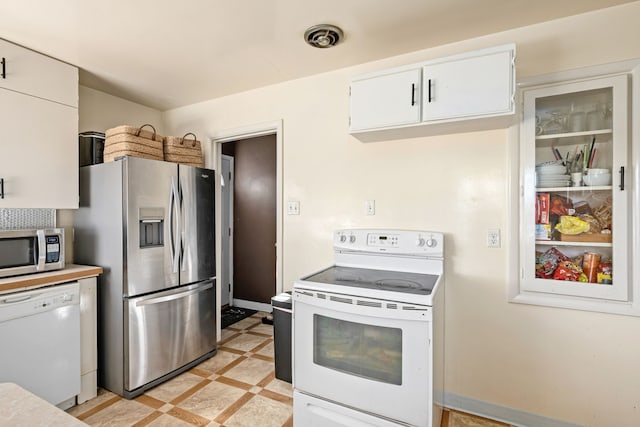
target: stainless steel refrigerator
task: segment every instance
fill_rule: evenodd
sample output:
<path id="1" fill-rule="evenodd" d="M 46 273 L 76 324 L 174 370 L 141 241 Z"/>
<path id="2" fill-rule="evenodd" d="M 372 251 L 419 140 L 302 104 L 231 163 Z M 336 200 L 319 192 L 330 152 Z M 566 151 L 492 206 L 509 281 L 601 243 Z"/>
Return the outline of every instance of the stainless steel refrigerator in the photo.
<path id="1" fill-rule="evenodd" d="M 99 386 L 130 399 L 214 355 L 216 351 L 216 282 L 215 278 L 214 193 L 215 171 L 134 157 L 125 157 L 119 160 L 80 168 L 80 207 L 74 215 L 74 258 L 76 263 L 102 266 L 104 270 L 98 281 L 98 366 Z"/>

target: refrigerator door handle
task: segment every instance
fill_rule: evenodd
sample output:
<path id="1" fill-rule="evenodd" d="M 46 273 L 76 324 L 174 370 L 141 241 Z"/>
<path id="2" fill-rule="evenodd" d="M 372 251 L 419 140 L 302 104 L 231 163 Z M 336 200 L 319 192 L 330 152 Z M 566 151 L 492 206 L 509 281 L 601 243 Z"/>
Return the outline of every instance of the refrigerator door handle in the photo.
<path id="1" fill-rule="evenodd" d="M 184 229 L 186 221 L 184 219 L 184 198 L 182 188 L 182 181 L 178 181 L 178 205 L 176 211 L 178 211 L 177 215 L 180 219 L 178 223 L 178 235 L 179 239 L 178 244 L 178 252 L 180 252 L 180 256 L 178 258 L 178 269 L 184 272 Z"/>
<path id="2" fill-rule="evenodd" d="M 178 273 L 179 252 L 176 246 L 176 238 L 175 234 L 178 230 L 177 217 L 176 194 L 175 177 L 172 177 L 171 181 L 170 202 L 170 219 L 169 223 L 170 231 L 170 252 L 172 267 L 172 273 Z"/>
<path id="3" fill-rule="evenodd" d="M 198 288 L 171 294 L 157 297 L 152 297 L 147 299 L 143 299 L 136 301 L 135 305 L 138 307 L 147 305 L 151 305 L 163 302 L 180 299 L 190 295 L 193 295 L 207 290 L 213 288 L 213 282 L 211 282 L 206 285 Z"/>

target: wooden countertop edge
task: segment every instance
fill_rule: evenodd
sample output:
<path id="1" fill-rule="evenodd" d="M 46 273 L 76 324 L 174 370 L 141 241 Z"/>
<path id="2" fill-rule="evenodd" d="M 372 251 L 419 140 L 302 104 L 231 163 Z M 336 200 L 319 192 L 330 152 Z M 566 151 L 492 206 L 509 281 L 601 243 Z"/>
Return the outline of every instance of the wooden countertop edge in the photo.
<path id="1" fill-rule="evenodd" d="M 19 289 L 24 289 L 52 285 L 76 280 L 91 277 L 97 276 L 103 272 L 103 267 L 87 266 L 78 266 L 74 265 L 70 270 L 65 269 L 49 273 L 45 276 L 29 277 L 31 276 L 21 276 L 17 278 L 15 282 L 0 284 L 0 292 L 4 292 Z"/>

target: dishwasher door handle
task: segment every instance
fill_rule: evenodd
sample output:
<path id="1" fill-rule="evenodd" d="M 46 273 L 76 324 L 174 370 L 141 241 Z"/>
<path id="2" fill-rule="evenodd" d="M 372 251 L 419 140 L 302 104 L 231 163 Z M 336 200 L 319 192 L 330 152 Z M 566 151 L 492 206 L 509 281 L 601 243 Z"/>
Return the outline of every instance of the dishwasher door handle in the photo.
<path id="1" fill-rule="evenodd" d="M 28 295 L 23 295 L 19 296 L 9 297 L 2 299 L 2 304 L 8 304 L 21 302 L 26 301 L 33 298 L 32 294 Z"/>

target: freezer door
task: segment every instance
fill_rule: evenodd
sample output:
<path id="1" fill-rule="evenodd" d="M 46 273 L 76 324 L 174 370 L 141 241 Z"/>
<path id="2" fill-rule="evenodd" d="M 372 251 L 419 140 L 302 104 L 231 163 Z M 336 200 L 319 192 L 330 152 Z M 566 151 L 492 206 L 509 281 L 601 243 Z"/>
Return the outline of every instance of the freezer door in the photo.
<path id="1" fill-rule="evenodd" d="M 179 187 L 181 216 L 180 225 L 182 233 L 181 237 L 180 284 L 186 284 L 215 277 L 215 171 L 208 169 L 179 165 Z"/>
<path id="2" fill-rule="evenodd" d="M 125 360 L 125 390 L 131 391 L 175 370 L 216 349 L 215 286 L 215 282 L 210 280 L 201 283 L 144 296 L 125 300 L 128 315 Z"/>
<path id="3" fill-rule="evenodd" d="M 173 287 L 179 285 L 177 252 L 179 239 L 178 202 L 178 170 L 176 164 L 133 157 L 126 157 L 124 198 L 126 202 L 124 207 L 125 217 L 125 242 L 126 278 L 123 291 L 125 296 L 136 296 Z"/>

